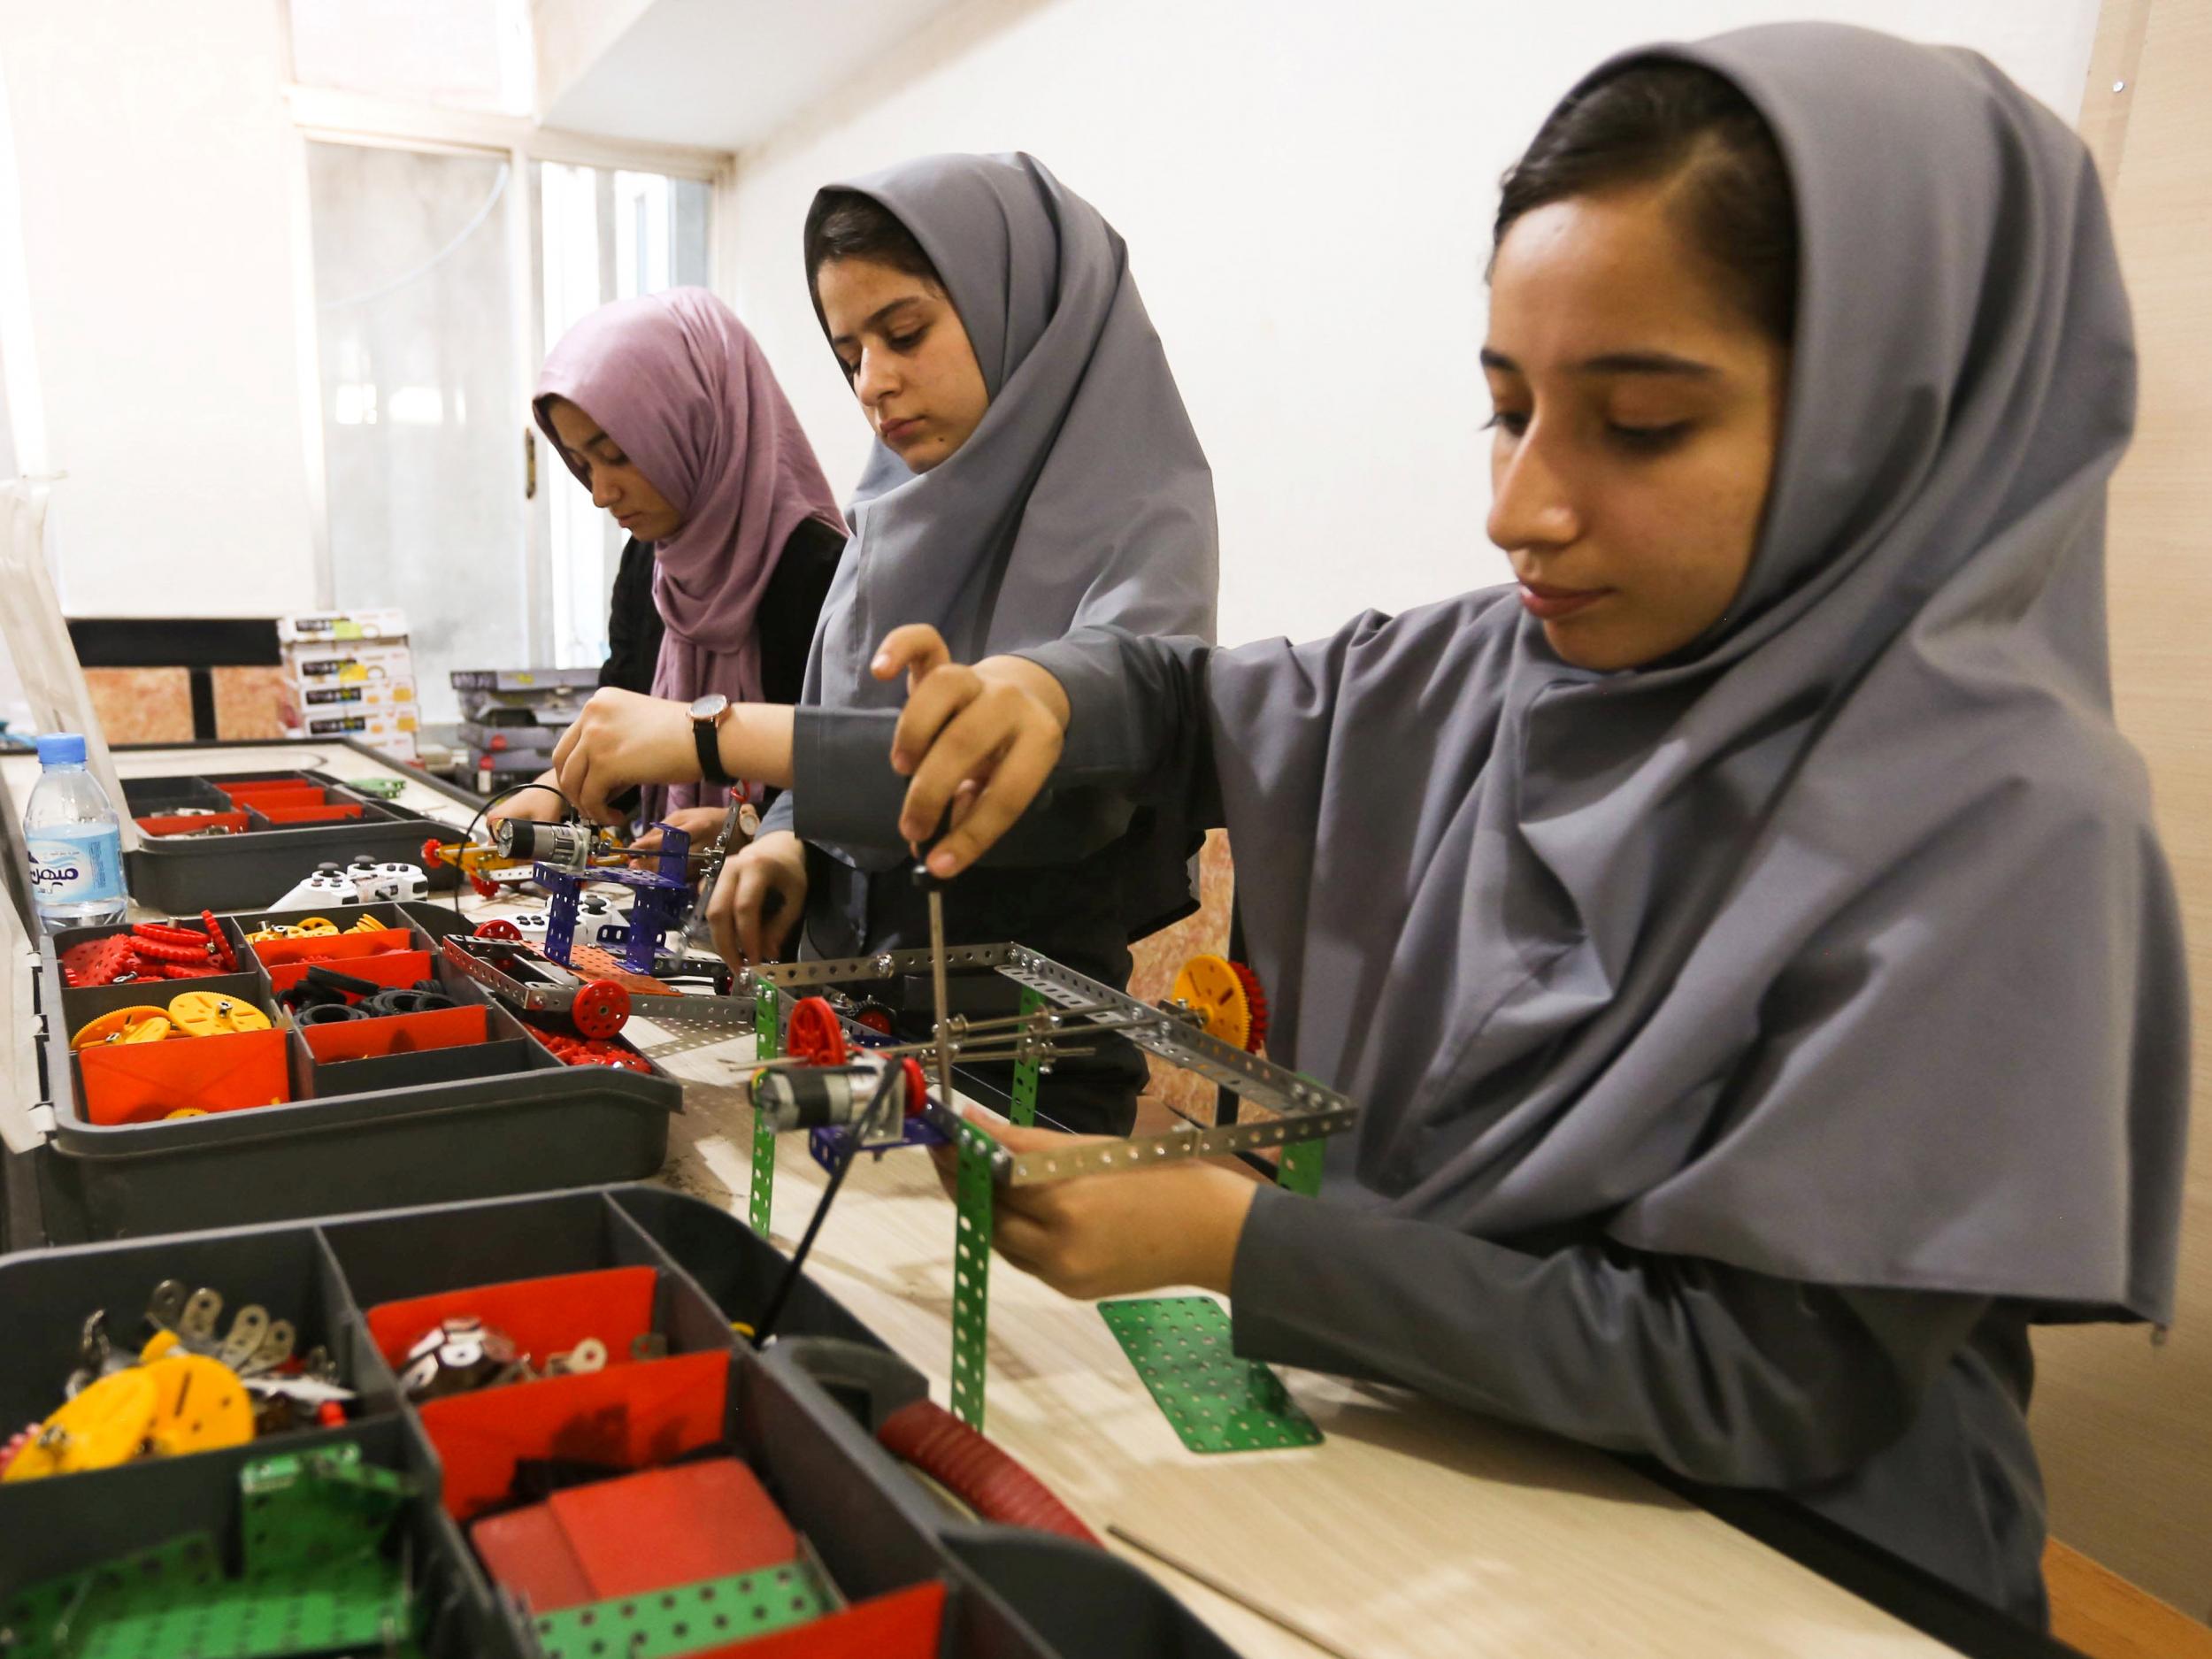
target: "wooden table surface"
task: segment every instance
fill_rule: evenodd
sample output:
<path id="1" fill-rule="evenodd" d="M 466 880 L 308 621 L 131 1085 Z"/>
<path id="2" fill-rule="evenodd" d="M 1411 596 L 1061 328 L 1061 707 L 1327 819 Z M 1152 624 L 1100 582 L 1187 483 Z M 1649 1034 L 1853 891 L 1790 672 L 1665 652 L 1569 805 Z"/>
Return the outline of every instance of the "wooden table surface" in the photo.
<path id="1" fill-rule="evenodd" d="M 1113 1522 L 1310 1627 L 1356 1659 L 1465 1659 L 1473 1655 L 1922 1655 L 1949 1650 L 1594 1451 L 1439 1406 L 1410 1394 L 1279 1367 L 1294 1396 L 1327 1435 L 1317 1448 L 1204 1455 L 1184 1450 L 1095 1310 L 993 1260 L 986 1432 L 1049 1485 L 1100 1534 Z M 948 1398 L 953 1211 L 926 1157 L 910 1151 L 854 1164 L 808 1263 L 809 1274 L 931 1379 L 934 1398 Z M 728 1069 L 751 1055 L 749 1036 L 667 1055 L 662 1063 L 687 1079 L 687 1111 L 676 1125 L 666 1184 L 743 1215 L 749 1188 L 751 1113 Z M 1320 1650 L 1141 1554 L 1112 1543 L 1203 1617 L 1248 1659 L 1316 1659 Z M 826 1179 L 796 1134 L 780 1140 L 771 1232 L 787 1250 L 803 1231 Z"/>
<path id="2" fill-rule="evenodd" d="M 1594 1451 L 1436 1405 L 1409 1394 L 1279 1367 L 1294 1396 L 1327 1436 L 1317 1448 L 1202 1456 L 1183 1449 L 1096 1312 L 993 1260 L 987 1430 L 1100 1532 L 1116 1523 L 1311 1628 L 1356 1659 L 1469 1659 L 1472 1655 L 1917 1655 L 1951 1651 Z M 908 1152 L 855 1164 L 808 1264 L 812 1276 L 948 1395 L 952 1211 L 926 1157 Z M 665 1184 L 744 1215 L 749 1182 L 750 1112 L 729 1069 L 752 1050 L 743 1037 L 664 1056 L 687 1083 L 686 1114 L 676 1121 Z M 1157 1578 L 1249 1659 L 1316 1659 L 1320 1650 L 1156 1561 L 1112 1545 Z M 825 1178 L 795 1134 L 780 1143 L 772 1233 L 787 1249 L 804 1226 Z M 206 771 L 208 753 L 180 749 L 119 757 L 126 777 Z M 302 764 L 307 746 L 224 752 L 224 771 Z M 451 819 L 457 803 L 418 785 L 413 803 Z M 0 998 L 0 1024 L 22 1035 L 24 1010 Z M 635 1033 L 649 1052 L 679 1046 L 647 1026 Z M 357 755 L 331 756 L 342 776 L 368 775 Z M 9 1101 L 0 1125 L 16 1141 L 22 1101 Z M 27 942 L 10 940 L 19 991 Z"/>

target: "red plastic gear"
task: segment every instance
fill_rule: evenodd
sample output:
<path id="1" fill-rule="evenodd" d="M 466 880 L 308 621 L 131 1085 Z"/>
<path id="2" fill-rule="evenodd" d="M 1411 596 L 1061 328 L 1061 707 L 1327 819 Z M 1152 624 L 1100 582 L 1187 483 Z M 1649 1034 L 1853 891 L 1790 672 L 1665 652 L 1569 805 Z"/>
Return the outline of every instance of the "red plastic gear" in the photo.
<path id="1" fill-rule="evenodd" d="M 480 898 L 492 899 L 499 896 L 500 889 L 497 882 L 480 871 L 467 872 L 467 879 L 472 890 Z"/>
<path id="2" fill-rule="evenodd" d="M 523 936 L 518 927 L 511 921 L 505 918 L 495 918 L 480 924 L 474 930 L 474 937 L 510 941 L 520 941 Z"/>
<path id="3" fill-rule="evenodd" d="M 1263 1048 L 1269 1025 L 1268 1002 L 1256 972 L 1242 963 L 1231 959 L 1229 964 L 1244 990 L 1249 1010 L 1250 1026 L 1246 1046 L 1248 1051 L 1256 1054 Z"/>
<path id="4" fill-rule="evenodd" d="M 613 1037 L 624 1027 L 630 1012 L 630 995 L 625 987 L 610 980 L 595 980 L 579 987 L 572 999 L 569 1017 L 578 1032 L 586 1039 L 603 1040 Z"/>
<path id="5" fill-rule="evenodd" d="M 216 976 L 222 971 L 211 963 L 196 964 L 162 961 L 149 964 L 152 972 L 165 979 L 186 979 Z"/>
<path id="6" fill-rule="evenodd" d="M 884 1036 L 895 1036 L 894 1016 L 889 1009 L 877 1003 L 868 1003 L 861 1006 L 852 1017 L 855 1023 Z"/>
<path id="7" fill-rule="evenodd" d="M 571 1041 L 562 1056 L 565 1064 L 572 1065 L 602 1065 L 643 1073 L 650 1072 L 650 1065 L 642 1056 L 618 1041 Z"/>
<path id="8" fill-rule="evenodd" d="M 823 997 L 810 997 L 800 1000 L 792 1010 L 785 1041 L 786 1052 L 810 1065 L 833 1066 L 845 1064 L 849 1052 L 841 1024 L 833 1007 Z"/>
<path id="9" fill-rule="evenodd" d="M 138 972 L 139 960 L 133 938 L 127 934 L 119 934 L 74 946 L 64 952 L 60 961 L 65 981 L 72 987 L 83 988 L 113 984 L 122 974 Z"/>
<path id="10" fill-rule="evenodd" d="M 204 936 L 195 935 L 193 943 L 173 942 L 143 937 L 134 941 L 134 954 L 142 958 L 165 964 L 205 964 L 209 962 L 211 948 Z"/>
<path id="11" fill-rule="evenodd" d="M 919 1116 L 927 1107 L 927 1076 L 918 1060 L 911 1056 L 902 1058 L 902 1068 L 904 1075 L 906 1095 L 904 1112 L 907 1117 Z"/>
<path id="12" fill-rule="evenodd" d="M 1099 1540 L 1056 1494 L 1004 1450 L 931 1401 L 923 1398 L 889 1414 L 877 1432 L 878 1441 L 895 1455 L 933 1478 L 987 1519 L 1055 1533 L 1099 1548 Z"/>
<path id="13" fill-rule="evenodd" d="M 421 853 L 424 869 L 427 870 L 441 862 L 444 845 L 435 838 L 429 838 L 423 843 Z"/>
<path id="14" fill-rule="evenodd" d="M 226 935 L 211 910 L 204 910 L 201 915 L 216 959 L 224 972 L 236 972 L 238 967 L 237 960 Z"/>

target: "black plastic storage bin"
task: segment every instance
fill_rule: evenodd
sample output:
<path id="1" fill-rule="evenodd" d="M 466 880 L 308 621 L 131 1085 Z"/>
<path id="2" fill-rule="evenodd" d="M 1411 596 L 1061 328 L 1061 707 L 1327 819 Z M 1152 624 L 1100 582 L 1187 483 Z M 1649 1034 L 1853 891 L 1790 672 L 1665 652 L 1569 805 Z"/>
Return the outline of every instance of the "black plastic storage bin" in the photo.
<path id="1" fill-rule="evenodd" d="M 209 979 L 79 989 L 64 987 L 57 958 L 75 943 L 123 929 L 68 930 L 42 941 L 39 986 L 42 1097 L 52 1118 L 42 1146 L 26 1155 L 7 1154 L 7 1242 L 17 1248 L 317 1216 L 382 1204 L 432 1203 L 634 1179 L 657 1172 L 666 1157 L 671 1117 L 682 1110 L 682 1084 L 656 1065 L 645 1072 L 562 1064 L 522 1020 L 443 958 L 435 943 L 467 924 L 443 906 L 419 903 L 347 907 L 332 917 L 349 923 L 365 914 L 412 933 L 444 991 L 465 1007 L 482 1009 L 488 1041 L 480 1048 L 437 1049 L 319 1064 L 299 1029 L 284 1032 L 290 1102 L 168 1121 L 94 1123 L 70 1039 L 88 1020 L 116 1007 L 204 988 L 241 997 L 284 1019 L 244 934 L 276 918 L 265 914 L 220 918 L 242 972 Z"/>
<path id="2" fill-rule="evenodd" d="M 149 909 L 189 917 L 205 910 L 229 911 L 270 905 L 327 862 L 343 864 L 358 856 L 422 867 L 425 841 L 452 839 L 451 826 L 421 818 L 349 788 L 336 776 L 318 771 L 225 772 L 216 752 L 205 775 L 125 780 L 125 808 L 134 819 L 166 818 L 180 810 L 243 813 L 247 820 L 242 833 L 197 839 L 148 834 L 127 857 L 127 881 L 133 899 Z M 294 781 L 313 789 L 324 803 L 360 809 L 358 818 L 347 823 L 294 825 L 279 824 L 223 790 L 224 783 L 238 784 L 245 790 Z M 425 867 L 426 881 L 433 890 L 452 887 L 460 878 L 451 865 Z"/>
<path id="3" fill-rule="evenodd" d="M 726 1353 L 731 1368 L 718 1448 L 748 1465 L 849 1603 L 933 1580 L 946 1588 L 938 1659 L 1232 1659 L 1230 1649 L 1156 1582 L 1102 1548 L 956 1517 L 874 1440 L 871 1405 L 919 1396 L 926 1386 L 818 1288 L 803 1280 L 782 1317 L 789 1339 L 762 1356 L 732 1335 L 725 1313 L 685 1268 L 683 1256 L 704 1255 L 724 1269 L 726 1291 L 772 1286 L 787 1263 L 734 1217 L 661 1190 L 615 1187 L 35 1253 L 0 1261 L 0 1301 L 12 1310 L 18 1339 L 0 1359 L 0 1402 L 18 1417 L 60 1388 L 86 1315 L 100 1305 L 127 1309 L 161 1279 L 204 1281 L 235 1298 L 296 1296 L 340 1357 L 342 1378 L 363 1396 L 354 1423 L 100 1471 L 0 1485 L 0 1609 L 27 1585 L 202 1527 L 223 1536 L 237 1524 L 237 1470 L 250 1458 L 356 1440 L 366 1462 L 408 1471 L 424 1483 L 403 1520 L 413 1570 L 431 1608 L 425 1652 L 527 1659 L 542 1652 L 530 1612 L 496 1587 L 442 1497 L 445 1474 L 423 1413 L 405 1403 L 369 1329 L 369 1311 L 382 1302 L 616 1266 L 655 1269 L 652 1325 L 676 1354 Z M 869 1387 L 841 1399 L 817 1379 L 865 1374 Z"/>

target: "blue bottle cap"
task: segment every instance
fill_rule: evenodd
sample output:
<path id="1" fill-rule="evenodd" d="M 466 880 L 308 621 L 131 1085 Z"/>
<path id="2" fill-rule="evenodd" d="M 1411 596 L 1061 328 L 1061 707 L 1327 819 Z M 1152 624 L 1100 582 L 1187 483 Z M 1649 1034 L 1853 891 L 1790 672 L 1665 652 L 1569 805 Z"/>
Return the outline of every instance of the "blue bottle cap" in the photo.
<path id="1" fill-rule="evenodd" d="M 37 739 L 37 754 L 42 765 L 83 764 L 87 757 L 86 741 L 82 735 L 73 733 L 42 734 Z"/>

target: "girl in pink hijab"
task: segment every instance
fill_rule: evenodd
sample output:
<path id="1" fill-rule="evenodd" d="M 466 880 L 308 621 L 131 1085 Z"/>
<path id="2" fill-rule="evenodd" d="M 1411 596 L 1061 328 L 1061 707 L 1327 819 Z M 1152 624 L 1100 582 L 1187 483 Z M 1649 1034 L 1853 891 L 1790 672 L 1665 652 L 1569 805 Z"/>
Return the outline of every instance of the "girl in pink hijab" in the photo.
<path id="1" fill-rule="evenodd" d="M 683 702 L 717 692 L 735 702 L 796 702 L 816 620 L 845 541 L 845 527 L 823 472 L 757 343 L 727 306 L 705 290 L 688 287 L 607 304 L 581 319 L 547 356 L 534 404 L 537 423 L 593 498 L 629 535 L 609 625 L 612 654 L 601 681 Z M 688 783 L 648 793 L 645 818 L 672 820 L 700 840 L 719 832 L 729 791 Z M 557 818 L 561 805 L 551 791 L 528 790 L 503 803 L 496 816 Z M 759 805 L 760 786 L 741 784 Z"/>

